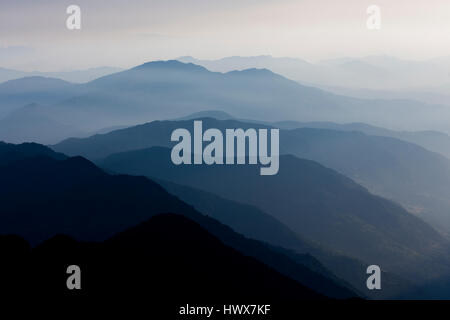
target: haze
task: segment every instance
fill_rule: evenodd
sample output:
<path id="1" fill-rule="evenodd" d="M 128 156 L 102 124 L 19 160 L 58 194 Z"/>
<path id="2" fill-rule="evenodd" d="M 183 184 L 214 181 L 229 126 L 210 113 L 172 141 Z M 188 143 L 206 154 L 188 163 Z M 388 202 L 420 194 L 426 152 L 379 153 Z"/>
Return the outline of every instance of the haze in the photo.
<path id="1" fill-rule="evenodd" d="M 206 60 L 235 55 L 248 56 L 265 54 L 296 57 L 312 61 L 348 56 L 389 55 L 405 59 L 425 60 L 450 55 L 450 3 L 445 0 L 396 0 L 345 0 L 341 1 L 321 0 L 231 0 L 227 1 L 203 0 L 159 0 L 151 1 L 137 0 L 121 1 L 117 0 L 75 1 L 25 0 L 21 1 L 1 0 L 0 5 L 0 67 L 30 71 L 34 70 L 45 71 L 70 70 L 109 65 L 119 67 L 129 67 L 150 60 L 175 58 L 187 54 Z M 78 4 L 82 10 L 82 31 L 70 31 L 65 27 L 66 9 L 71 4 Z M 371 3 L 381 7 L 382 29 L 377 31 L 366 29 L 367 16 L 366 9 Z"/>

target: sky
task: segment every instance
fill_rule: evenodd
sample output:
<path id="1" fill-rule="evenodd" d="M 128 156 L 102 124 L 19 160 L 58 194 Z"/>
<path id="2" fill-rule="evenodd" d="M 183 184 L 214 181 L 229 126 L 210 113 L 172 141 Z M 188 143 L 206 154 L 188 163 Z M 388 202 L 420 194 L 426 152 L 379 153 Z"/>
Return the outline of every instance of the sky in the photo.
<path id="1" fill-rule="evenodd" d="M 450 56 L 450 0 L 238 0 L 13 0 L 0 0 L 0 67 L 31 71 L 35 70 L 44 71 L 74 70 L 102 66 L 130 67 L 148 61 L 161 59 L 165 60 L 187 55 L 202 59 L 213 59 L 235 55 L 247 56 L 266 55 L 295 57 L 314 62 L 322 60 L 349 56 L 388 55 L 406 59 L 421 60 Z M 70 5 L 78 5 L 81 9 L 81 30 L 68 30 L 66 26 L 66 8 Z M 367 8 L 371 5 L 377 5 L 381 12 L 381 30 L 368 30 L 366 23 L 368 17 Z"/>

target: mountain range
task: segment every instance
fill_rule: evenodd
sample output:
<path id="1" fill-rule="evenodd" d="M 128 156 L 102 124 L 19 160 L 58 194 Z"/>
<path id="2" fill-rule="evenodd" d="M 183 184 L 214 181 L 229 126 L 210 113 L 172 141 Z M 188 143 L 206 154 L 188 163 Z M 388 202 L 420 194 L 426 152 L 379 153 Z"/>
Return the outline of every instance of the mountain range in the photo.
<path id="1" fill-rule="evenodd" d="M 345 298 L 357 296 L 350 288 L 310 256 L 295 255 L 295 260 L 268 244 L 242 236 L 216 220 L 201 214 L 192 207 L 167 192 L 158 184 L 146 178 L 123 175 L 109 175 L 87 160 L 80 157 L 68 158 L 60 154 L 53 153 L 46 147 L 33 144 L 15 146 L 2 143 L 0 150 L 2 157 L 9 160 L 0 165 L 0 196 L 2 203 L 2 209 L 0 215 L 0 234 L 15 234 L 30 242 L 38 250 L 40 244 L 60 234 L 68 235 L 78 241 L 88 241 L 103 242 L 159 214 L 170 213 L 181 215 L 198 224 L 207 231 L 200 231 L 182 219 L 174 218 L 173 229 L 169 226 L 160 230 L 166 239 L 149 243 L 149 251 L 172 238 L 172 246 L 184 247 L 178 243 L 184 237 L 210 237 L 201 241 L 214 252 L 215 236 L 225 245 L 233 248 L 246 256 L 264 263 L 266 267 L 275 270 L 294 281 L 306 284 L 309 288 L 335 298 Z M 219 248 L 217 254 L 217 259 L 222 261 L 223 265 L 238 263 L 239 258 L 228 260 L 228 254 Z M 147 243 L 144 241 L 133 244 L 135 249 L 145 250 Z M 189 235 L 180 231 L 185 224 L 187 229 L 192 228 L 196 231 Z M 194 246 L 188 251 L 186 247 L 185 255 L 193 254 L 198 248 Z M 137 266 L 129 261 L 121 265 L 131 269 Z M 197 266 L 203 268 L 203 259 L 198 259 Z M 174 256 L 170 250 L 164 254 Z M 121 260 L 127 261 L 126 254 Z M 202 235 L 208 232 L 210 236 Z M 160 255 L 165 251 L 160 249 Z M 52 263 L 52 259 L 45 263 Z M 80 259 L 87 258 L 83 255 Z"/>
<path id="2" fill-rule="evenodd" d="M 335 127 L 339 130 L 307 128 L 296 128 L 299 124 L 291 122 L 273 125 L 296 129 L 282 129 L 280 133 L 280 153 L 285 154 L 292 154 L 302 158 L 313 160 L 346 175 L 367 188 L 372 192 L 398 202 L 445 234 L 450 233 L 450 222 L 449 218 L 450 204 L 447 195 L 450 191 L 450 159 L 408 142 L 390 137 L 371 135 L 349 130 L 355 127 L 364 128 L 371 133 L 383 132 L 383 130 L 361 125 L 337 125 L 314 123 L 315 127 Z M 148 148 L 154 146 L 171 147 L 170 135 L 176 128 L 192 128 L 193 120 L 182 120 L 180 121 L 158 121 L 114 131 L 107 134 L 78 139 L 72 138 L 53 146 L 55 150 L 72 156 L 81 155 L 96 161 L 116 153 Z M 204 128 L 217 128 L 223 131 L 227 128 L 271 128 L 271 124 L 233 120 L 220 120 L 209 118 L 203 118 Z M 403 134 L 418 140 L 426 135 Z M 387 130 L 387 134 L 395 134 Z"/>
<path id="3" fill-rule="evenodd" d="M 372 195 L 366 190 L 349 179 L 312 161 L 300 159 L 292 156 L 280 156 L 280 172 L 273 176 L 262 176 L 258 175 L 256 166 L 209 166 L 205 165 L 177 166 L 171 163 L 169 149 L 158 147 L 110 155 L 100 165 L 115 172 L 159 178 L 211 192 L 232 200 L 257 206 L 287 225 L 298 234 L 363 261 L 370 262 L 375 261 L 386 270 L 414 280 L 418 275 L 423 277 L 438 276 L 449 269 L 448 242 L 433 229 L 395 203 Z"/>
<path id="4" fill-rule="evenodd" d="M 308 122 L 286 121 L 280 121 L 282 122 L 267 123 L 275 127 L 287 129 L 304 128 L 326 129 L 342 131 L 352 131 L 361 132 L 367 135 L 376 136 L 381 136 L 394 138 L 415 144 L 434 152 L 439 153 L 450 159 L 450 136 L 447 134 L 442 132 L 429 130 L 427 131 L 399 131 L 391 130 L 362 123 L 351 123 L 341 124 L 329 122 Z"/>
<path id="5" fill-rule="evenodd" d="M 110 298 L 127 292 L 127 298 L 148 299 L 173 304 L 182 303 L 188 299 L 192 301 L 216 303 L 232 296 L 237 300 L 258 299 L 266 299 L 272 301 L 307 299 L 325 299 L 325 297 L 277 272 L 253 258 L 246 256 L 227 246 L 195 222 L 181 215 L 165 214 L 156 216 L 135 226 L 118 233 L 102 242 L 90 243 L 80 242 L 63 235 L 58 235 L 31 249 L 26 241 L 18 237 L 0 236 L 0 246 L 7 262 L 1 265 L 2 293 L 20 294 L 23 299 L 27 296 L 55 297 L 80 295 L 91 299 Z M 67 267 L 75 262 L 82 269 L 82 292 L 72 292 L 65 288 Z M 28 266 L 28 272 L 24 272 L 24 265 Z"/>
<path id="6" fill-rule="evenodd" d="M 109 176 L 82 158 L 69 158 L 59 153 L 54 153 L 48 148 L 34 144 L 20 145 L 1 144 L 0 153 L 6 162 L 1 166 L 2 191 L 4 207 L 1 233 L 17 233 L 36 243 L 48 238 L 57 233 L 64 233 L 83 240 L 102 241 L 117 230 L 140 222 L 145 216 L 135 215 L 147 202 L 135 198 L 142 177 Z M 341 277 L 347 275 L 346 281 L 353 282 L 358 278 L 360 283 L 359 287 L 363 287 L 365 264 L 354 259 L 346 257 L 350 252 L 339 252 L 339 247 L 333 243 L 331 250 L 301 238 L 309 234 L 293 229 L 288 228 L 282 223 L 283 217 L 271 215 L 266 214 L 257 207 L 245 205 L 245 198 L 238 202 L 215 195 L 209 192 L 222 193 L 209 187 L 204 191 L 163 181 L 157 180 L 167 190 L 193 206 L 202 213 L 210 215 L 246 235 L 264 241 L 265 245 L 250 244 L 242 241 L 240 237 L 230 236 L 220 228 L 212 233 L 226 243 L 246 254 L 255 257 L 292 278 L 305 281 L 312 276 L 301 277 L 286 266 L 294 261 L 314 270 L 319 275 L 326 274 L 328 279 L 335 281 L 348 288 L 350 286 L 330 274 L 329 267 Z M 408 238 L 410 249 L 419 250 L 424 256 L 419 258 L 424 264 L 413 264 L 424 267 L 429 266 L 436 277 L 445 267 L 445 254 L 437 259 L 432 252 L 424 252 L 433 247 L 445 245 L 431 229 L 413 219 L 406 224 L 410 230 L 420 230 L 425 237 L 422 247 Z M 383 294 L 400 294 L 415 286 L 390 273 L 383 273 L 386 288 Z M 145 200 L 151 202 L 155 211 L 162 210 L 158 203 L 167 196 L 159 195 L 157 187 L 151 192 L 159 201 L 145 195 Z M 188 217 L 198 222 L 210 231 L 215 229 L 206 225 L 194 214 L 187 214 Z M 178 213 L 176 201 L 171 199 L 167 210 Z M 401 209 L 393 205 L 393 214 L 402 216 Z M 323 175 L 309 169 L 304 171 L 316 177 Z M 133 205 L 127 209 L 122 209 L 129 197 Z M 25 203 L 15 201 L 20 197 L 30 199 Z M 396 230 L 396 241 L 402 238 L 400 230 Z M 166 172 L 159 167 L 160 175 L 167 179 Z M 126 220 L 119 214 L 122 210 L 127 210 Z M 108 224 L 104 223 L 104 212 L 109 214 Z M 96 209 L 93 210 L 78 209 L 85 205 Z M 319 256 L 319 262 L 312 258 L 308 253 Z M 44 200 L 48 197 L 59 199 L 57 202 Z M 33 210 L 43 214 L 29 216 Z M 109 201 L 105 199 L 120 199 L 119 203 Z M 278 255 L 288 256 L 289 263 Z M 24 226 L 23 221 L 29 226 L 34 225 L 31 229 Z M 365 202 L 376 211 L 376 206 Z M 311 168 L 320 168 L 320 165 L 314 164 Z M 65 212 L 65 216 L 57 215 L 61 211 Z M 327 267 L 319 266 L 323 260 Z M 330 200 L 321 197 L 325 204 Z M 287 184 L 285 188 L 296 190 Z M 294 252 L 306 252 L 306 256 Z M 430 241 L 438 241 L 434 244 L 426 243 Z M 63 204 L 71 207 L 62 209 Z M 153 156 L 153 162 L 160 157 Z M 286 251 L 280 245 L 290 248 Z M 226 214 L 233 210 L 234 215 Z M 132 186 L 131 180 L 138 185 Z M 39 225 L 39 221 L 48 221 Z M 247 177 L 237 172 L 238 176 Z M 310 184 L 303 188 L 310 189 Z M 119 191 L 120 197 L 114 196 Z M 271 209 L 264 205 L 264 210 Z M 339 174 L 330 172 L 331 176 Z M 409 215 L 402 218 L 411 219 Z M 273 252 L 269 255 L 267 248 Z M 122 187 L 122 191 L 114 190 Z M 280 231 L 277 237 L 277 227 Z M 388 250 L 382 254 L 389 254 Z M 231 180 L 232 175 L 227 174 Z M 237 179 L 241 185 L 246 186 Z"/>
<path id="7" fill-rule="evenodd" d="M 450 66 L 450 61 L 448 57 L 421 61 L 417 60 L 407 60 L 389 56 L 348 57 L 311 62 L 299 58 L 275 57 L 268 55 L 261 56 L 233 56 L 215 60 L 203 60 L 188 56 L 178 57 L 179 61 L 201 65 L 212 71 L 227 72 L 234 70 L 240 70 L 252 68 L 266 68 L 274 72 L 301 83 L 315 86 L 342 94 L 364 98 L 391 99 L 417 99 L 431 103 L 431 101 L 448 104 L 448 100 L 442 99 L 442 95 L 449 95 L 449 84 L 448 73 Z"/>
<path id="8" fill-rule="evenodd" d="M 10 69 L 0 68 L 0 83 L 12 80 L 28 77 L 40 77 L 55 78 L 70 82 L 78 83 L 82 83 L 91 81 L 100 77 L 110 74 L 121 71 L 121 68 L 111 67 L 97 67 L 84 70 L 63 71 L 57 72 L 41 72 L 37 71 L 29 72 Z"/>
<path id="9" fill-rule="evenodd" d="M 213 109 L 226 111 L 240 118 L 268 121 L 283 121 L 287 119 L 304 121 L 363 122 L 390 128 L 396 128 L 404 130 L 422 130 L 433 128 L 449 133 L 450 123 L 446 120 L 450 110 L 443 105 L 429 105 L 411 100 L 358 99 L 334 94 L 309 86 L 302 85 L 265 69 L 250 69 L 223 73 L 210 71 L 198 65 L 182 63 L 178 61 L 154 61 L 120 72 L 105 76 L 84 84 L 71 84 L 58 80 L 39 77 L 18 79 L 0 84 L 0 113 L 3 117 L 27 104 L 36 103 L 43 106 L 40 110 L 43 118 L 55 121 L 61 125 L 74 128 L 81 132 L 93 132 L 106 127 L 138 124 L 148 120 L 177 118 L 181 115 Z M 40 136 L 36 133 L 35 142 L 39 142 Z M 30 88 L 25 90 L 16 88 Z M 403 114 L 409 115 L 406 119 Z"/>
<path id="10" fill-rule="evenodd" d="M 345 199 L 341 194 L 326 198 L 332 192 L 324 192 L 333 182 L 323 182 L 317 187 L 318 195 L 308 194 L 301 198 L 293 195 L 291 200 L 273 197 L 256 188 L 253 194 L 247 194 L 241 190 L 254 190 L 246 185 L 252 181 L 247 174 L 227 172 L 220 175 L 212 168 L 185 167 L 179 168 L 170 166 L 169 152 L 165 155 L 148 148 L 155 145 L 170 146 L 170 133 L 176 128 L 191 128 L 192 120 L 183 121 L 160 121 L 116 131 L 106 135 L 99 135 L 86 139 L 71 139 L 53 148 L 71 154 L 82 154 L 98 161 L 103 166 L 113 171 L 156 177 L 212 192 L 229 199 L 254 205 L 279 219 L 292 229 L 296 222 L 301 224 L 305 230 L 293 230 L 308 240 L 313 239 L 324 244 L 322 239 L 317 238 L 320 231 L 304 224 L 298 215 L 289 220 L 281 219 L 278 204 L 286 204 L 290 208 L 303 208 L 299 202 L 319 198 L 308 206 L 305 215 L 310 214 L 314 205 L 324 205 L 323 212 L 333 212 L 339 206 L 333 205 L 334 201 Z M 328 164 L 341 165 L 340 169 L 352 169 L 361 176 L 378 183 L 379 188 L 385 185 L 393 190 L 398 189 L 397 193 L 427 191 L 426 184 L 441 181 L 445 176 L 448 160 L 443 157 L 412 144 L 392 138 L 370 136 L 357 132 L 336 131 L 319 129 L 295 129 L 282 131 L 280 135 L 282 153 L 302 152 L 306 155 L 315 157 Z M 411 219 L 412 215 L 399 206 L 391 204 L 383 209 L 363 201 L 363 206 L 359 209 L 355 208 L 356 199 L 363 195 L 352 195 L 355 199 L 347 201 L 351 208 L 341 208 L 342 212 L 365 212 L 369 210 L 374 212 L 393 211 L 404 212 L 400 215 Z M 231 120 L 222 121 L 210 119 L 202 119 L 205 128 L 212 127 L 221 129 L 259 127 L 254 123 L 248 123 Z M 292 186 L 281 179 L 275 190 L 314 190 L 313 186 L 306 184 L 303 178 L 296 178 L 296 184 Z M 446 220 L 445 210 L 431 215 L 423 214 L 419 216 L 442 230 Z M 297 171 L 312 173 L 311 183 L 323 176 L 310 168 L 301 170 L 289 167 L 285 170 L 281 164 L 280 168 L 293 180 Z M 355 230 L 361 230 L 365 235 L 354 236 L 358 241 L 349 241 L 355 244 L 361 244 L 361 239 L 367 236 L 373 227 L 351 226 L 342 233 L 348 235 Z M 199 203 L 200 195 L 193 200 L 188 198 L 191 192 L 178 191 L 177 195 L 199 208 L 209 205 Z M 240 189 L 233 188 L 227 182 L 214 187 L 213 180 L 227 181 L 224 177 L 239 182 Z M 327 237 L 337 230 L 337 226 L 343 224 L 342 217 L 338 216 L 336 223 L 330 225 L 330 230 L 322 232 Z M 388 237 L 384 234 L 379 236 L 379 240 L 369 240 L 370 243 L 386 243 Z M 319 226 L 329 219 L 314 215 Z M 417 239 L 431 239 L 418 230 Z M 385 258 L 390 261 L 400 261 L 396 251 L 391 258 Z M 336 248 L 336 242 L 329 240 L 325 247 Z M 386 244 L 388 248 L 406 248 L 401 245 Z M 389 249 L 380 247 L 379 255 L 388 253 Z M 341 249 L 341 253 L 349 254 L 349 248 Z M 398 235 L 400 231 L 394 228 L 391 235 Z M 398 223 L 402 225 L 408 225 L 407 229 L 416 223 Z M 262 182 L 255 182 L 252 186 L 263 186 Z M 383 233 L 387 231 L 380 224 L 379 231 Z M 423 248 L 431 248 L 435 245 L 424 244 Z M 355 217 L 347 221 L 352 222 L 361 220 Z M 405 229 L 404 236 L 410 235 L 411 231 Z M 417 183 L 404 183 L 413 178 Z M 422 276 L 431 275 L 429 268 Z M 440 261 L 440 252 L 433 257 Z M 368 257 L 356 256 L 366 262 Z M 405 251 L 407 257 L 411 253 L 410 248 Z M 327 267 L 336 266 L 335 260 Z M 377 216 L 376 220 L 388 221 Z M 336 237 L 340 240 L 345 239 L 342 235 Z M 235 189 L 237 194 L 228 194 Z M 335 190 L 346 190 L 342 186 Z M 106 157 L 104 163 L 99 159 Z M 267 200 L 264 204 L 257 201 Z M 373 250 L 362 250 L 366 253 Z M 404 272 L 395 269 L 399 274 Z M 404 168 L 410 168 L 406 173 Z M 428 173 L 424 168 L 430 168 Z M 323 262 L 327 259 L 321 256 Z M 419 247 L 414 243 L 413 248 Z M 445 239 L 442 244 L 446 246 Z M 269 185 L 274 185 L 272 180 Z"/>
<path id="11" fill-rule="evenodd" d="M 374 298 L 447 298 L 450 269 L 450 200 L 450 176 L 448 107 L 403 99 L 363 99 L 337 94 L 286 78 L 260 66 L 224 72 L 212 71 L 196 64 L 171 60 L 151 62 L 82 83 L 73 83 L 58 79 L 35 76 L 0 83 L 0 138 L 10 142 L 37 141 L 51 145 L 52 150 L 42 145 L 30 143 L 19 145 L 0 143 L 0 234 L 16 234 L 11 238 L 1 238 L 8 253 L 17 249 L 39 265 L 57 251 L 66 250 L 78 256 L 92 270 L 105 266 L 96 256 L 112 263 L 115 250 L 124 258 L 148 268 L 152 251 L 163 260 L 168 251 L 184 249 L 183 268 L 203 270 L 195 261 L 184 261 L 190 254 L 202 261 L 203 248 L 186 241 L 187 248 L 180 243 L 189 238 L 209 242 L 219 254 L 210 266 L 227 265 L 238 279 L 249 278 L 247 270 L 254 268 L 257 275 L 266 275 L 273 294 L 255 284 L 263 296 L 290 298 L 350 298 L 355 296 Z M 202 120 L 204 129 L 254 128 L 259 129 L 280 128 L 280 171 L 274 176 L 259 176 L 259 166 L 173 165 L 170 159 L 171 133 L 178 128 L 192 129 L 194 119 Z M 319 62 L 322 70 L 344 70 L 346 74 L 371 74 L 367 81 L 386 79 L 386 72 L 411 67 L 411 76 L 420 65 L 370 57 L 359 61 L 348 59 Z M 373 263 L 382 266 L 383 292 L 370 291 L 365 287 L 366 267 Z M 232 281 L 221 284 L 228 293 L 239 287 Z M 125 262 L 111 272 L 133 272 Z M 281 63 L 307 66 L 307 62 L 285 59 Z M 252 63 L 253 59 L 231 59 L 225 63 Z M 219 276 L 214 273 L 208 273 L 204 288 Z M 121 289 L 140 290 L 133 284 L 120 283 Z M 186 228 L 178 238 L 169 232 Z M 274 59 L 261 56 L 261 66 Z M 169 245 L 158 253 L 157 242 Z M 160 273 L 167 266 L 162 262 L 154 274 Z M 402 80 L 391 74 L 390 84 Z M 177 270 L 166 268 L 168 278 Z M 49 259 L 53 263 L 60 266 L 61 260 Z M 165 227 L 163 235 L 154 230 Z M 252 290 L 242 294 L 255 295 Z"/>
<path id="12" fill-rule="evenodd" d="M 319 121 L 313 122 L 304 122 L 288 120 L 275 122 L 259 121 L 251 119 L 239 119 L 225 112 L 217 110 L 205 110 L 205 111 L 193 113 L 173 120 L 190 120 L 204 118 L 211 118 L 219 120 L 235 120 L 243 122 L 249 122 L 268 125 L 277 128 L 291 130 L 289 129 L 306 128 L 325 129 L 341 131 L 352 131 L 361 132 L 367 135 L 391 137 L 418 145 L 429 150 L 443 155 L 450 159 L 450 136 L 442 132 L 429 130 L 427 131 L 397 131 L 371 125 L 364 123 L 346 123 L 324 122 Z"/>
<path id="13" fill-rule="evenodd" d="M 388 272 L 382 271 L 383 282 L 386 288 L 381 292 L 367 290 L 365 283 L 366 275 L 365 271 L 367 263 L 348 256 L 329 247 L 325 247 L 314 241 L 304 238 L 297 234 L 286 225 L 257 207 L 226 199 L 209 192 L 192 187 L 177 184 L 163 180 L 153 178 L 169 192 L 190 205 L 200 212 L 220 221 L 239 233 L 251 238 L 270 244 L 274 250 L 278 251 L 322 274 L 323 273 L 329 277 L 330 271 L 339 278 L 334 280 L 341 284 L 342 279 L 362 295 L 375 299 L 397 297 L 407 298 L 413 289 L 415 297 L 419 294 L 424 295 L 423 291 L 418 288 L 414 289 L 414 285 L 403 278 Z M 326 269 L 319 266 L 323 265 Z"/>
<path id="14" fill-rule="evenodd" d="M 3 117 L 7 115 L 11 112 L 16 111 L 23 106 L 34 103 L 45 105 L 51 105 L 69 98 L 77 92 L 75 91 L 76 85 L 59 79 L 42 77 L 27 77 L 19 79 L 8 81 L 4 83 L 0 83 L 0 117 Z"/>

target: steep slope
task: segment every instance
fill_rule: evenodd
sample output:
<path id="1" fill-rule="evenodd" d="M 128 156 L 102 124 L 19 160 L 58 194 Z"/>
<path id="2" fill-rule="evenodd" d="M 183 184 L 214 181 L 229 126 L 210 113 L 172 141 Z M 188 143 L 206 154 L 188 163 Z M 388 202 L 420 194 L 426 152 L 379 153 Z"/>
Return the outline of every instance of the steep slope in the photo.
<path id="1" fill-rule="evenodd" d="M 213 219 L 202 215 L 186 204 L 168 193 L 159 185 L 143 177 L 117 176 L 108 175 L 93 164 L 81 157 L 58 160 L 42 156 L 26 158 L 0 166 L 0 199 L 2 206 L 0 213 L 0 234 L 17 234 L 24 237 L 33 244 L 39 243 L 57 234 L 63 233 L 80 240 L 101 241 L 114 235 L 155 215 L 168 212 L 181 214 L 195 221 L 221 240 L 225 244 L 234 248 L 243 254 L 257 259 L 287 276 L 332 297 L 349 297 L 354 295 L 351 291 L 337 284 L 321 273 L 313 272 L 306 266 L 294 261 L 285 255 L 256 240 L 250 240 L 236 233 L 229 228 Z"/>
<path id="2" fill-rule="evenodd" d="M 312 245 L 302 239 L 285 225 L 266 213 L 254 206 L 243 204 L 220 197 L 214 194 L 197 189 L 157 179 L 156 181 L 166 190 L 188 204 L 192 205 L 196 210 L 213 218 L 230 227 L 237 232 L 253 239 L 263 241 L 271 244 L 289 249 L 293 249 L 299 252 L 306 252 Z"/>
<path id="3" fill-rule="evenodd" d="M 317 161 L 346 175 L 369 189 L 370 191 L 401 203 L 411 211 L 441 231 L 448 234 L 450 230 L 450 202 L 448 198 L 450 191 L 450 161 L 441 155 L 428 151 L 414 144 L 408 143 L 394 138 L 370 136 L 356 132 L 342 132 L 329 130 L 305 129 L 290 130 L 283 140 L 281 147 L 284 153 L 290 153 L 300 157 Z"/>
<path id="4" fill-rule="evenodd" d="M 172 164 L 169 149 L 155 147 L 148 149 L 121 153 L 110 156 L 101 163 L 104 167 L 117 172 L 149 176 L 167 180 L 209 191 L 229 199 L 257 206 L 286 224 L 293 230 L 305 237 L 316 241 L 354 257 L 382 265 L 385 270 L 416 278 L 418 273 L 423 277 L 436 276 L 449 271 L 448 243 L 434 230 L 396 204 L 382 198 L 374 196 L 351 180 L 314 162 L 289 156 L 280 156 L 280 172 L 273 176 L 260 176 L 258 166 L 219 166 L 196 165 L 178 166 Z"/>
<path id="5" fill-rule="evenodd" d="M 183 122 L 173 121 L 169 122 L 165 121 L 155 121 L 145 124 L 117 130 L 104 134 L 99 134 L 86 138 L 70 138 L 50 147 L 55 150 L 71 156 L 81 155 L 91 160 L 100 159 L 117 152 L 133 150 L 154 146 L 170 146 L 170 136 L 173 130 L 186 126 L 192 126 L 192 120 L 182 121 Z"/>
<path id="6" fill-rule="evenodd" d="M 383 291 L 368 291 L 365 282 L 367 277 L 366 270 L 368 264 L 348 257 L 312 242 L 301 238 L 285 225 L 256 207 L 222 198 L 209 192 L 157 179 L 156 181 L 166 189 L 169 193 L 173 194 L 199 211 L 229 226 L 237 232 L 251 238 L 270 244 L 271 248 L 288 256 L 292 259 L 316 272 L 333 279 L 344 286 L 348 287 L 348 283 L 355 288 L 365 296 L 376 299 L 388 298 L 401 295 L 405 292 L 411 291 L 414 286 L 400 277 L 383 271 L 382 275 L 384 287 Z M 333 274 L 341 279 L 333 278 L 329 270 L 333 270 Z"/>
<path id="7" fill-rule="evenodd" d="M 280 153 L 285 154 L 293 154 L 299 157 L 316 161 L 346 175 L 375 193 L 398 202 L 445 234 L 450 233 L 450 202 L 448 198 L 450 191 L 450 160 L 438 154 L 429 151 L 417 145 L 394 138 L 368 135 L 359 132 L 338 130 L 302 128 L 290 130 L 280 130 Z M 178 128 L 193 129 L 193 120 L 187 121 L 158 121 L 84 139 L 68 139 L 52 147 L 56 150 L 71 155 L 82 155 L 95 160 L 115 153 L 157 146 L 169 147 L 175 145 L 169 141 L 171 132 Z M 270 128 L 270 125 L 234 120 L 203 119 L 203 129 L 216 128 L 223 131 L 228 128 Z"/>
<path id="8" fill-rule="evenodd" d="M 370 125 L 363 123 L 353 123 L 341 124 L 329 122 L 308 122 L 286 121 L 280 121 L 282 122 L 268 123 L 268 124 L 278 128 L 289 129 L 306 128 L 325 129 L 343 131 L 355 131 L 364 133 L 368 135 L 391 137 L 416 144 L 431 151 L 442 154 L 448 158 L 450 158 L 450 136 L 442 132 L 434 131 L 396 131 Z"/>

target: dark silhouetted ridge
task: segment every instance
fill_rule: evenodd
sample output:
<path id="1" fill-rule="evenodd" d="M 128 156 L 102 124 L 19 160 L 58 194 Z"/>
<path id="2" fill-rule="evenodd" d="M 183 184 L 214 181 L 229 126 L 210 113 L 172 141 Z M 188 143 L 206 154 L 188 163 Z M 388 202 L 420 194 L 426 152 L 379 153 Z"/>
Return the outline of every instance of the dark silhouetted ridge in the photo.
<path id="1" fill-rule="evenodd" d="M 346 298 L 356 296 L 351 290 L 338 283 L 334 277 L 323 272 L 316 272 L 299 261 L 295 261 L 264 243 L 246 238 L 228 227 L 209 217 L 202 215 L 192 207 L 170 194 L 158 184 L 142 176 L 112 175 L 106 173 L 84 158 L 80 157 L 57 160 L 42 155 L 17 161 L 0 167 L 0 200 L 2 207 L 0 214 L 0 234 L 16 234 L 22 236 L 35 245 L 59 234 L 63 234 L 80 241 L 102 241 L 141 223 L 159 214 L 170 213 L 186 216 L 207 231 L 198 231 L 206 246 L 208 242 L 215 243 L 219 240 L 225 245 L 233 248 L 242 254 L 257 260 L 287 277 L 325 295 L 337 298 Z M 176 223 L 173 230 L 168 226 L 163 232 L 169 244 L 173 236 L 175 243 L 182 234 Z M 119 256 L 114 249 L 116 259 L 128 261 L 126 252 Z M 170 256 L 177 256 L 177 253 L 166 253 Z M 161 241 L 154 241 L 161 246 Z M 140 263 L 129 263 L 134 266 Z M 143 237 L 144 233 L 136 233 Z"/>
<path id="2" fill-rule="evenodd" d="M 243 299 L 266 299 L 272 301 L 292 301 L 300 299 L 324 299 L 324 297 L 271 269 L 253 258 L 247 257 L 235 250 L 226 246 L 196 223 L 185 217 L 173 214 L 163 214 L 155 217 L 123 232 L 102 243 L 82 243 L 64 235 L 58 235 L 46 241 L 31 251 L 25 242 L 18 237 L 4 236 L 0 237 L 0 247 L 7 262 L 2 264 L 1 271 L 8 271 L 8 275 L 2 272 L 2 291 L 12 294 L 20 293 L 24 297 L 36 295 L 43 296 L 61 296 L 80 295 L 91 298 L 118 297 L 127 298 L 150 299 L 154 302 L 167 303 L 183 303 L 188 300 L 215 303 L 225 301 L 239 301 Z M 66 289 L 67 267 L 73 264 L 80 266 L 82 273 L 82 291 L 71 291 Z M 19 266 L 26 263 L 27 269 Z"/>
<path id="3" fill-rule="evenodd" d="M 51 149 L 47 147 L 40 144 L 34 143 L 25 143 L 18 145 L 6 143 L 0 141 L 0 165 L 4 165 L 15 161 L 38 156 L 46 156 L 52 158 L 61 160 L 66 158 L 65 154 L 55 152 Z"/>

